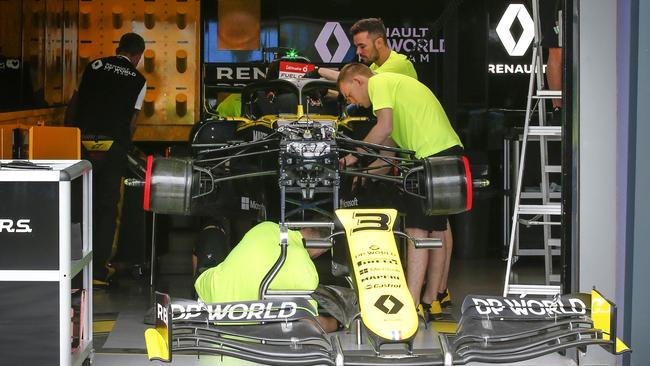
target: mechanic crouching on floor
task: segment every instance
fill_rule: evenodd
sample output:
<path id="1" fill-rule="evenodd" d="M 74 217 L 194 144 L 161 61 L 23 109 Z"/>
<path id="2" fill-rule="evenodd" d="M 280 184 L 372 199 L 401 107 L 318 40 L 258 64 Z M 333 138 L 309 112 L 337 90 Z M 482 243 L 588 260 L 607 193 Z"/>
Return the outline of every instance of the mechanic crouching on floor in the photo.
<path id="1" fill-rule="evenodd" d="M 435 95 L 423 84 L 411 77 L 395 73 L 387 72 L 376 74 L 364 64 L 347 64 L 341 71 L 338 78 L 339 90 L 349 102 L 367 108 L 372 105 L 373 111 L 377 118 L 377 123 L 363 140 L 370 143 L 394 146 L 415 151 L 416 158 L 424 158 L 432 156 L 459 155 L 463 153 L 463 146 Z M 403 210 L 406 214 L 406 233 L 412 237 L 429 237 L 442 239 L 443 245 L 441 249 L 417 249 L 412 245 L 407 246 L 407 282 L 415 304 L 419 304 L 418 311 L 426 318 L 442 314 L 441 305 L 450 302 L 447 281 L 452 249 L 452 239 L 447 216 L 425 216 L 418 198 L 408 196 Z M 348 155 L 340 160 L 344 166 L 354 165 L 358 160 L 354 155 Z M 426 285 L 423 294 L 421 290 L 426 278 Z M 378 159 L 371 165 L 384 163 Z"/>
<path id="2" fill-rule="evenodd" d="M 78 90 L 73 95 L 66 111 L 66 125 L 79 126 L 82 136 L 82 158 L 89 160 L 93 166 L 93 276 L 95 284 L 105 285 L 115 270 L 110 264 L 110 260 L 116 249 L 119 229 L 120 210 L 123 193 L 122 182 L 127 166 L 127 153 L 130 149 L 132 136 L 135 130 L 135 122 L 146 92 L 146 79 L 136 68 L 145 49 L 145 43 L 142 37 L 134 33 L 126 33 L 121 37 L 115 56 L 100 58 L 89 63 L 83 72 Z"/>
<path id="3" fill-rule="evenodd" d="M 277 223 L 267 221 L 258 224 L 249 230 L 238 244 L 228 253 L 229 248 L 223 226 L 217 221 L 202 230 L 197 241 L 193 259 L 198 277 L 194 286 L 199 298 L 205 303 L 247 301 L 258 300 L 260 284 L 277 259 L 280 255 L 280 231 Z M 321 238 L 319 230 L 314 228 L 304 228 L 299 231 L 289 230 L 288 238 L 287 259 L 268 288 L 279 290 L 314 290 L 318 286 L 319 277 L 311 258 L 320 254 L 325 250 L 319 249 L 305 249 L 302 238 Z M 326 332 L 336 331 L 339 327 L 335 318 L 319 316 L 318 321 Z"/>

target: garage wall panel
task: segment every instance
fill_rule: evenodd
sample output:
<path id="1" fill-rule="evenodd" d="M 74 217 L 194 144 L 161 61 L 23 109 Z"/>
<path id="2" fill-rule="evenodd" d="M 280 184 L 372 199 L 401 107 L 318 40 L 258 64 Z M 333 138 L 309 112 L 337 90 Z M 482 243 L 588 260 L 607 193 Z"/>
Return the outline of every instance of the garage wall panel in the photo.
<path id="1" fill-rule="evenodd" d="M 183 140 L 187 139 L 187 129 L 178 127 L 191 126 L 199 117 L 199 87 L 198 46 L 200 2 L 196 0 L 152 0 L 148 1 L 92 0 L 80 2 L 79 35 L 79 73 L 91 61 L 96 58 L 114 55 L 122 34 L 129 32 L 136 32 L 145 38 L 146 49 L 138 68 L 147 80 L 147 93 L 137 124 L 137 128 L 134 139 L 144 141 L 156 140 L 160 141 Z"/>
<path id="2" fill-rule="evenodd" d="M 605 0 L 594 0 L 580 3 L 580 53 L 579 102 L 580 106 L 579 165 L 579 290 L 587 293 L 594 285 L 607 297 L 615 300 L 616 252 L 616 242 L 617 156 L 617 68 L 616 63 L 617 7 L 616 2 Z M 613 47 L 610 51 L 605 47 Z"/>

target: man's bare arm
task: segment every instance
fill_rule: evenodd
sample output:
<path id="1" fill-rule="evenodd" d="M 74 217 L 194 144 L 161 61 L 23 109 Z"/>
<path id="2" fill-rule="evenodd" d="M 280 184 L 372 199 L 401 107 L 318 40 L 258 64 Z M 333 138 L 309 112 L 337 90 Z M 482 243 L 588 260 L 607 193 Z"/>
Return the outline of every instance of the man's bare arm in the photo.
<path id="1" fill-rule="evenodd" d="M 382 144 L 389 139 L 392 129 L 392 109 L 388 108 L 383 108 L 375 111 L 377 118 L 377 123 L 369 132 L 363 141 L 376 144 Z M 352 165 L 356 163 L 358 159 L 350 153 L 340 160 L 340 162 L 343 167 Z M 357 151 L 362 152 L 365 150 L 357 147 Z"/>
<path id="2" fill-rule="evenodd" d="M 375 126 L 370 130 L 368 134 L 362 141 L 377 144 L 383 144 L 389 138 L 392 131 L 393 126 L 392 115 L 392 109 L 388 108 L 383 108 L 375 111 L 377 118 L 377 122 Z"/>
<path id="3" fill-rule="evenodd" d="M 369 166 L 369 168 L 375 168 L 370 170 L 368 172 L 375 174 L 386 174 L 390 172 L 390 167 L 386 167 L 378 168 L 375 167 L 383 166 L 387 164 L 385 160 L 379 159 L 375 159 Z M 396 143 L 389 137 L 384 141 L 383 145 L 391 147 L 397 147 Z M 383 156 L 388 157 L 392 157 L 396 155 L 395 152 L 383 150 L 379 153 Z"/>
<path id="4" fill-rule="evenodd" d="M 337 81 L 339 75 L 339 71 L 327 68 L 318 68 L 318 72 L 320 76 L 328 80 L 335 81 Z"/>

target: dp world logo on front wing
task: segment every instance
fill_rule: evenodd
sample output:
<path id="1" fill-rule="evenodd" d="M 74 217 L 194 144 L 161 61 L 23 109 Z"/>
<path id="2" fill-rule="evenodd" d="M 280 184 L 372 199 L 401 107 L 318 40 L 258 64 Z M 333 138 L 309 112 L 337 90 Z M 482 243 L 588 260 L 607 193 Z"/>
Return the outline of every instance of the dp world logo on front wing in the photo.
<path id="1" fill-rule="evenodd" d="M 327 22 L 324 26 L 317 38 L 314 44 L 317 51 L 323 62 L 338 63 L 342 62 L 350 46 L 350 43 L 344 30 L 343 30 L 339 22 Z M 333 55 L 327 45 L 327 44 L 333 34 L 338 44 L 338 45 Z"/>
<path id="2" fill-rule="evenodd" d="M 510 4 L 503 15 L 496 28 L 496 32 L 504 47 L 510 56 L 524 56 L 534 37 L 534 23 L 524 4 Z M 516 19 L 519 21 L 523 29 L 518 41 L 515 41 L 512 35 L 511 30 L 513 24 Z"/>

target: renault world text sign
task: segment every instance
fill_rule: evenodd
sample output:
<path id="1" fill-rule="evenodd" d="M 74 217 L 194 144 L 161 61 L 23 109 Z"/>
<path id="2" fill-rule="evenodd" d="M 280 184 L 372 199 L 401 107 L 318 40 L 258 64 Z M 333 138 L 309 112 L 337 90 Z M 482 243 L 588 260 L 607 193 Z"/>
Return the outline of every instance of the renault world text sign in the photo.
<path id="1" fill-rule="evenodd" d="M 387 42 L 390 49 L 400 53 L 405 54 L 412 63 L 427 63 L 432 61 L 434 55 L 445 53 L 445 39 L 434 37 L 434 35 L 428 26 L 422 26 L 418 27 L 387 27 Z"/>

